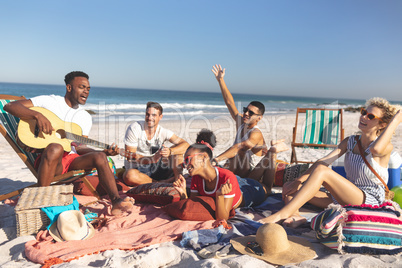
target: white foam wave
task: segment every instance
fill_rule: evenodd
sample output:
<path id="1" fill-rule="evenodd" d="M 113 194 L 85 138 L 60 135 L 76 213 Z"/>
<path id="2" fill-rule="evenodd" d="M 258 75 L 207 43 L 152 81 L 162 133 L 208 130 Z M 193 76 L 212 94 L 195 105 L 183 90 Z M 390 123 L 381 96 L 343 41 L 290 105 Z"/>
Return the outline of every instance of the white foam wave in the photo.
<path id="1" fill-rule="evenodd" d="M 219 113 L 212 111 L 204 111 L 199 110 L 195 111 L 191 111 L 181 112 L 182 111 L 164 112 L 163 115 L 166 116 L 187 116 L 206 115 L 224 115 L 229 113 L 227 112 L 223 112 Z M 113 111 L 103 111 L 99 113 L 96 113 L 92 116 L 98 117 L 119 116 L 121 115 L 126 116 L 137 116 L 144 117 L 145 115 L 144 111 L 138 112 L 133 112 Z"/>
<path id="2" fill-rule="evenodd" d="M 145 110 L 146 106 L 146 104 L 110 104 L 100 103 L 98 104 L 88 103 L 85 105 L 85 109 L 95 110 L 104 109 L 111 111 L 114 110 Z M 203 104 L 195 103 L 160 103 L 163 108 L 166 109 L 225 109 L 226 105 Z"/>

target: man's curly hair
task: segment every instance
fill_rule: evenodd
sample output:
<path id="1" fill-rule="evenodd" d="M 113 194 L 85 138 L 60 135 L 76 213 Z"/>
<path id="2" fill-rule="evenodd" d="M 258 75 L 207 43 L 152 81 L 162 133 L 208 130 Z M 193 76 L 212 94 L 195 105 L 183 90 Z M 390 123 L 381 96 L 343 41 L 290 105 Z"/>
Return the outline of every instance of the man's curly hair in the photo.
<path id="1" fill-rule="evenodd" d="M 81 71 L 75 71 L 71 72 L 66 75 L 64 80 L 66 85 L 70 84 L 72 80 L 76 77 L 84 77 L 89 80 L 89 78 L 88 74 L 85 73 Z"/>

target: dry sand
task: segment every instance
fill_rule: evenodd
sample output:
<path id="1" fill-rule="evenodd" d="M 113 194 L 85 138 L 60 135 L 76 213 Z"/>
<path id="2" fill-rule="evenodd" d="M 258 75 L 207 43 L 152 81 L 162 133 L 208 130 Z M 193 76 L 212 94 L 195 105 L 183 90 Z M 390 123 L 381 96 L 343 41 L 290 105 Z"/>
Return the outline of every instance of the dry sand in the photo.
<path id="1" fill-rule="evenodd" d="M 236 255 L 226 259 L 214 259 L 202 260 L 192 251 L 180 247 L 177 242 L 169 242 L 158 246 L 154 246 L 137 251 L 131 251 L 127 252 L 118 250 L 108 251 L 96 255 L 86 256 L 69 263 L 57 265 L 54 267 L 85 267 L 89 266 L 104 267 L 153 267 L 170 266 L 187 267 L 191 265 L 202 267 L 273 267 L 262 261 L 246 256 Z M 24 253 L 24 243 L 35 238 L 32 236 L 16 237 L 15 217 L 14 208 L 0 203 L 0 267 L 41 267 L 26 259 Z M 195 118 L 185 121 L 173 121 L 161 120 L 161 125 L 172 130 L 179 136 L 191 143 L 195 141 L 196 133 L 202 128 L 212 129 L 217 136 L 218 144 L 214 153 L 219 154 L 231 145 L 235 137 L 236 131 L 234 121 L 227 115 L 214 120 L 208 120 L 204 118 Z M 15 153 L 11 153 L 11 149 L 3 137 L 0 137 L 0 194 L 5 193 L 32 184 L 36 180 Z M 324 258 L 304 262 L 299 266 L 310 267 L 366 267 L 370 266 L 402 267 L 402 257 L 386 256 L 340 255 L 324 248 Z M 295 114 L 267 115 L 259 124 L 267 142 L 278 139 L 285 139 L 286 144 L 290 145 L 295 119 Z M 110 122 L 106 121 L 94 124 L 90 134 L 91 138 L 108 143 L 116 142 L 122 148 L 125 129 L 132 122 Z M 345 137 L 356 133 L 359 114 L 346 112 L 344 118 Z M 399 126 L 392 140 L 395 150 L 402 156 L 401 126 Z M 315 151 L 310 153 L 302 149 L 300 157 L 313 160 L 323 155 Z M 280 154 L 279 159 L 290 161 L 290 150 Z M 120 157 L 116 156 L 114 159 L 117 167 L 122 167 L 124 160 Z"/>

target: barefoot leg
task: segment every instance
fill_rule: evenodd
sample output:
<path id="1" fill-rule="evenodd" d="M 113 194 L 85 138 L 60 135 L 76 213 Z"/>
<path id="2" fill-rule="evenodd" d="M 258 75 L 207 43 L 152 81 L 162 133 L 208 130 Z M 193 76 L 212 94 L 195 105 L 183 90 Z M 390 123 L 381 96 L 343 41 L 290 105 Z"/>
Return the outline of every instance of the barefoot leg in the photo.
<path id="1" fill-rule="evenodd" d="M 295 213 L 290 217 L 284 220 L 282 224 L 282 225 L 287 227 L 296 228 L 301 225 L 308 221 L 307 220 L 307 219 L 301 216 L 297 213 Z"/>
<path id="2" fill-rule="evenodd" d="M 134 203 L 134 199 L 131 197 L 126 197 L 123 199 L 119 198 L 112 203 L 112 209 L 111 211 L 112 215 L 117 216 L 121 215 L 124 212 L 132 208 L 132 207 Z"/>
<path id="3" fill-rule="evenodd" d="M 329 196 L 323 196 L 319 191 L 322 184 L 340 204 L 350 204 L 359 205 L 363 203 L 364 199 L 364 195 L 362 191 L 352 183 L 327 167 L 323 165 L 318 165 L 312 172 L 304 184 L 291 200 L 280 210 L 276 213 L 260 221 L 268 223 L 277 222 L 282 219 L 287 219 L 296 213 L 306 202 L 310 201 L 310 203 L 324 207 L 333 201 Z M 317 203 L 315 197 L 323 197 L 324 202 Z"/>

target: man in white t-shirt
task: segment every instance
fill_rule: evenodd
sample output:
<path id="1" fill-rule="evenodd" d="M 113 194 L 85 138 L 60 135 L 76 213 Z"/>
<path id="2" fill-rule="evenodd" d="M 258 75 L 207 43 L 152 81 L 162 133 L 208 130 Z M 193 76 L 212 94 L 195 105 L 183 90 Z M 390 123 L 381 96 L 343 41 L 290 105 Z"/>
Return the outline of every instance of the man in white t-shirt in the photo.
<path id="1" fill-rule="evenodd" d="M 179 171 L 175 168 L 183 162 L 183 155 L 189 145 L 186 141 L 180 138 L 171 131 L 160 126 L 159 123 L 163 116 L 163 108 L 159 103 L 153 102 L 148 102 L 146 108 L 145 121 L 138 121 L 133 123 L 127 128 L 124 141 L 125 145 L 125 149 L 128 153 L 125 163 L 126 170 L 123 176 L 125 183 L 132 186 L 159 181 L 170 182 L 174 181 L 175 175 Z M 171 147 L 167 147 L 165 142 L 169 142 L 173 144 Z"/>
<path id="2" fill-rule="evenodd" d="M 71 170 L 90 170 L 96 167 L 98 174 L 100 183 L 107 192 L 112 202 L 112 215 L 119 215 L 124 211 L 132 207 L 133 203 L 132 198 L 127 197 L 123 199 L 119 195 L 113 174 L 109 166 L 107 155 L 112 156 L 118 154 L 118 147 L 97 151 L 87 147 L 82 144 L 72 143 L 72 152 L 65 152 L 62 146 L 58 143 L 50 143 L 45 149 L 41 150 L 33 149 L 26 146 L 22 149 L 33 152 L 41 152 L 40 157 L 36 160 L 35 165 L 38 171 L 38 182 L 39 186 L 49 186 L 55 176 L 66 173 Z M 87 74 L 83 72 L 76 71 L 65 75 L 66 92 L 64 97 L 60 96 L 50 95 L 34 97 L 30 99 L 11 102 L 4 106 L 5 110 L 14 116 L 25 119 L 35 119 L 40 132 L 47 134 L 51 134 L 54 130 L 51 123 L 46 116 L 39 112 L 29 109 L 35 106 L 45 108 L 56 115 L 67 124 L 72 122 L 77 124 L 81 127 L 83 136 L 87 137 L 90 131 L 92 124 L 91 116 L 80 106 L 86 104 L 90 89 L 89 78 Z"/>

